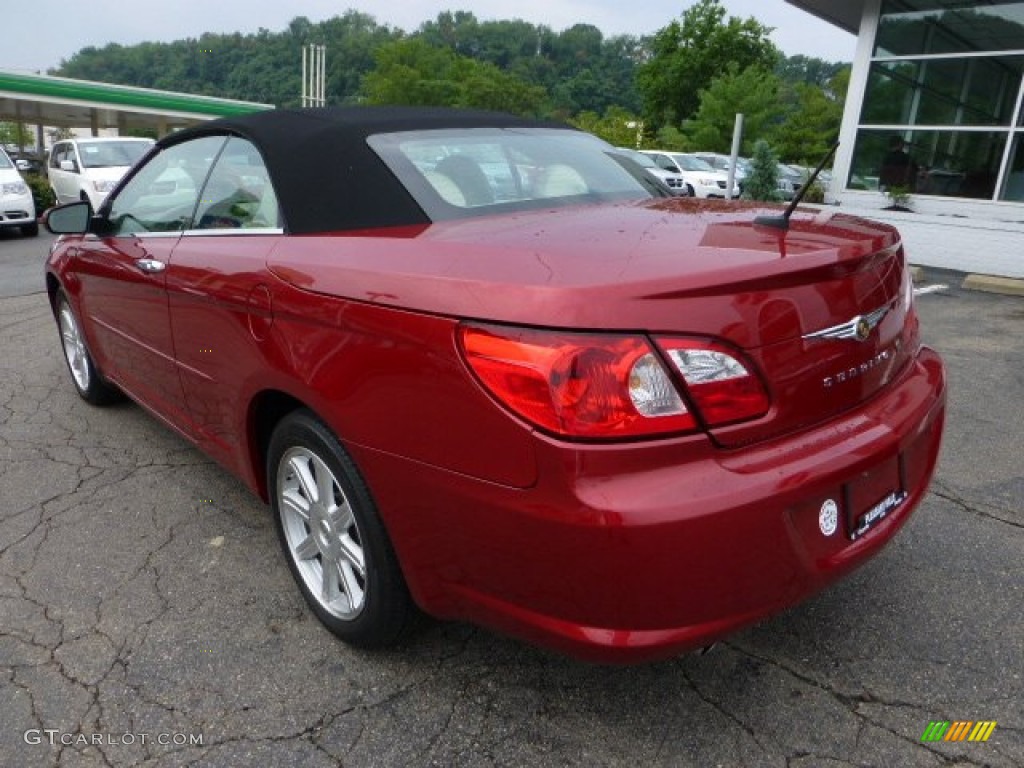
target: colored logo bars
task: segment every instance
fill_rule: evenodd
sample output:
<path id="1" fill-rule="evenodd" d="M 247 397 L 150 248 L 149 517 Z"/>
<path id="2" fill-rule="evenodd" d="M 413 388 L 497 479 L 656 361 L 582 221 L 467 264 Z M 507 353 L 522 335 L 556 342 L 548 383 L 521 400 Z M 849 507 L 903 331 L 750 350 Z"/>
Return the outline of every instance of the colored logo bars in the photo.
<path id="1" fill-rule="evenodd" d="M 921 738 L 921 742 L 936 742 L 940 741 L 955 742 L 969 741 L 976 742 L 983 742 L 988 740 L 997 725 L 997 721 L 981 721 L 977 722 L 967 721 L 932 721 L 926 728 Z"/>

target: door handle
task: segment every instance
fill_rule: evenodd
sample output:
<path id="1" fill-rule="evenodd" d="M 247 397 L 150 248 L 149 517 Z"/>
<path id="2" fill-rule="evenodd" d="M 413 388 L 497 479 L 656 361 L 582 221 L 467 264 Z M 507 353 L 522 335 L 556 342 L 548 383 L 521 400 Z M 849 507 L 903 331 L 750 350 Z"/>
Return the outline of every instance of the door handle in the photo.
<path id="1" fill-rule="evenodd" d="M 158 260 L 146 258 L 143 258 L 136 261 L 137 268 L 142 272 L 150 274 L 159 273 L 165 270 L 166 266 L 164 262 Z"/>

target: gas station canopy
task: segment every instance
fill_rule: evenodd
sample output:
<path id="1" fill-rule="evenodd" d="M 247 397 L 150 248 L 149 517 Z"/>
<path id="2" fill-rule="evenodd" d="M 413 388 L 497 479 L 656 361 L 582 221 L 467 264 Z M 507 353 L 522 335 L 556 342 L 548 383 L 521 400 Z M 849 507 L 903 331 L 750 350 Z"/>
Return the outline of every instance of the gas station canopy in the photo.
<path id="1" fill-rule="evenodd" d="M 119 133 L 141 129 L 156 132 L 158 136 L 207 120 L 271 109 L 274 105 L 241 101 L 40 75 L 31 75 L 0 70 L 0 121 L 57 127 L 90 128 L 94 134 L 105 128 L 117 128 Z"/>

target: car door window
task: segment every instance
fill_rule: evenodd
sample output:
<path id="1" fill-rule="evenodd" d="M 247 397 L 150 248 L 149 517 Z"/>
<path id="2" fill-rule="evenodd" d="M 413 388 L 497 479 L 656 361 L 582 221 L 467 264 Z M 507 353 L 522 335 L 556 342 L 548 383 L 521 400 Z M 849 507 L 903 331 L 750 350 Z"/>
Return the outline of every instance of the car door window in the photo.
<path id="1" fill-rule="evenodd" d="M 224 136 L 208 136 L 173 145 L 155 155 L 131 178 L 110 203 L 108 215 L 112 236 L 154 233 L 181 232 L 190 226 L 202 186 L 218 153 L 226 140 Z"/>
<path id="2" fill-rule="evenodd" d="M 254 145 L 244 139 L 233 137 L 228 140 L 204 186 L 194 218 L 194 230 L 278 229 L 281 225 L 277 198 L 262 158 Z"/>
<path id="3" fill-rule="evenodd" d="M 51 151 L 50 160 L 49 164 L 50 168 L 59 169 L 60 167 L 60 162 L 63 158 L 64 154 L 64 144 L 56 144 Z"/>
<path id="4" fill-rule="evenodd" d="M 77 173 L 79 169 L 74 150 L 73 144 L 69 142 L 54 148 L 52 155 L 52 160 L 51 164 L 54 169 L 62 173 Z M 67 167 L 63 166 L 67 163 Z"/>

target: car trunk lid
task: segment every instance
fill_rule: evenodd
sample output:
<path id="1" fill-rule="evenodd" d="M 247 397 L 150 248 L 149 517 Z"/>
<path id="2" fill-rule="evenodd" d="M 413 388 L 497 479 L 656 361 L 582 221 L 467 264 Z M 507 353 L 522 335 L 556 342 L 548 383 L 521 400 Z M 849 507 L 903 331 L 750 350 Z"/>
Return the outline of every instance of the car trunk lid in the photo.
<path id="1" fill-rule="evenodd" d="M 811 425 L 864 401 L 892 380 L 916 344 L 916 325 L 908 311 L 905 265 L 897 233 L 891 227 L 830 211 L 797 211 L 787 232 L 754 225 L 753 219 L 764 206 L 678 199 L 612 207 L 599 205 L 475 218 L 422 227 L 287 238 L 272 255 L 269 266 L 278 276 L 302 288 L 400 308 L 469 319 L 540 327 L 704 337 L 726 341 L 752 361 L 772 397 L 771 412 L 755 422 L 716 428 L 713 436 L 724 446 L 741 445 Z M 845 338 L 819 333 L 842 326 L 855 332 Z M 860 317 L 871 327 L 863 340 L 855 336 Z"/>

